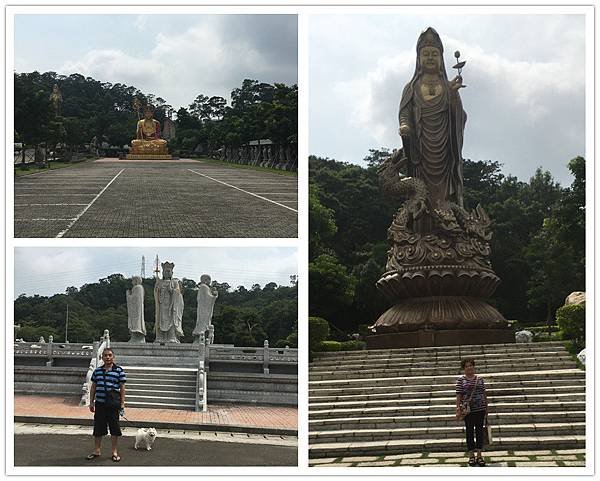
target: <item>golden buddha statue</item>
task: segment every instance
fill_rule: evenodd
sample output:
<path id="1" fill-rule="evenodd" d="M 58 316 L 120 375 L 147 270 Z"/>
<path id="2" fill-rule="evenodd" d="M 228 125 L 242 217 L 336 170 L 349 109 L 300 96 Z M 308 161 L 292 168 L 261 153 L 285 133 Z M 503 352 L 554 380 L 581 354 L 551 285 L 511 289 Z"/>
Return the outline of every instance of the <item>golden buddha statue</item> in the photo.
<path id="1" fill-rule="evenodd" d="M 154 108 L 151 104 L 144 107 L 144 118 L 138 121 L 136 132 L 136 139 L 132 140 L 131 144 L 132 148 L 127 158 L 133 158 L 143 156 L 151 156 L 150 158 L 158 156 L 164 158 L 168 157 L 167 141 L 160 138 L 160 123 L 153 118 L 154 112 Z"/>

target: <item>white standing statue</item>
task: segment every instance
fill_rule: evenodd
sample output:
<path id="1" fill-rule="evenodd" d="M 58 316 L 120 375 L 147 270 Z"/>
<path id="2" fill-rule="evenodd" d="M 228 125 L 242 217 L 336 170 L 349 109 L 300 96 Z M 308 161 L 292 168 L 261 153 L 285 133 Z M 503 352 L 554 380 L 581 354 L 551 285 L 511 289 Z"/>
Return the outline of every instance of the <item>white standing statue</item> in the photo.
<path id="1" fill-rule="evenodd" d="M 155 306 L 155 324 L 156 338 L 155 342 L 166 343 L 179 343 L 179 337 L 183 337 L 182 324 L 182 320 L 184 305 L 182 290 L 182 286 L 179 280 L 173 277 L 173 272 L 174 264 L 170 262 L 161 263 L 163 279 L 157 279 L 154 290 Z"/>
<path id="2" fill-rule="evenodd" d="M 201 277 L 197 295 L 197 318 L 195 328 L 193 332 L 194 338 L 194 342 L 200 342 L 201 338 L 201 334 L 208 332 L 208 343 L 211 344 L 214 342 L 214 328 L 211 322 L 212 320 L 214 305 L 218 295 L 217 289 L 210 289 L 211 277 L 205 273 Z"/>
<path id="3" fill-rule="evenodd" d="M 127 290 L 126 292 L 128 319 L 128 327 L 131 337 L 129 342 L 136 343 L 145 343 L 145 339 L 146 331 L 144 317 L 144 289 L 142 285 L 142 280 L 140 276 L 132 276 L 132 282 L 133 286 L 131 290 Z"/>

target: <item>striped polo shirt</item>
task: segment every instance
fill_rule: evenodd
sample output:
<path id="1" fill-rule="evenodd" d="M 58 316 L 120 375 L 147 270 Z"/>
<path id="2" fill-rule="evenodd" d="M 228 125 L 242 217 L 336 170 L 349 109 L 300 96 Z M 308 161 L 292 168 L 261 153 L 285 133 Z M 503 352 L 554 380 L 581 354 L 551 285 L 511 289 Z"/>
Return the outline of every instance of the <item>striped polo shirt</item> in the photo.
<path id="1" fill-rule="evenodd" d="M 463 375 L 458 378 L 456 384 L 456 394 L 461 396 L 461 402 L 464 400 L 468 400 L 472 393 L 473 393 L 470 404 L 471 413 L 485 410 L 487 406 L 485 392 L 485 384 L 483 378 L 477 377 L 470 379 Z"/>
<path id="2" fill-rule="evenodd" d="M 105 371 L 104 366 L 96 368 L 92 374 L 91 381 L 96 384 L 96 403 L 101 404 L 107 404 L 107 391 L 113 391 L 120 392 L 120 384 L 126 382 L 126 377 L 125 372 L 122 367 L 113 364 L 109 371 Z"/>

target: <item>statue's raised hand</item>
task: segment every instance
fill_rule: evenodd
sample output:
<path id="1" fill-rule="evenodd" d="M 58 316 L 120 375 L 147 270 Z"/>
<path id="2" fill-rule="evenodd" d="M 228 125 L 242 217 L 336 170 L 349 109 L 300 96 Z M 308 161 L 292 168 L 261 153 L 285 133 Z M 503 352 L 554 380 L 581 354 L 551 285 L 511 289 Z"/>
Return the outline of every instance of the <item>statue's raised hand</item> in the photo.
<path id="1" fill-rule="evenodd" d="M 463 81 L 462 76 L 458 75 L 456 77 L 449 82 L 449 88 L 452 90 L 457 91 L 461 88 L 463 88 L 467 86 L 462 84 Z"/>
<path id="2" fill-rule="evenodd" d="M 410 128 L 407 124 L 403 123 L 401 123 L 399 129 L 399 135 L 402 136 L 408 136 L 410 133 Z"/>

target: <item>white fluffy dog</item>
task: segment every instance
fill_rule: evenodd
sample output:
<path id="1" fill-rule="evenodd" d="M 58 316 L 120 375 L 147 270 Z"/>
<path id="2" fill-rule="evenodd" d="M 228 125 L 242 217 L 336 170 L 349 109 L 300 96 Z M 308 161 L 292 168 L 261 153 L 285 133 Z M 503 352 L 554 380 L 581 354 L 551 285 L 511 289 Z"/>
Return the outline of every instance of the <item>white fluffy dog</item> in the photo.
<path id="1" fill-rule="evenodd" d="M 136 435 L 134 449 L 142 449 L 151 450 L 157 435 L 156 428 L 139 428 Z"/>

